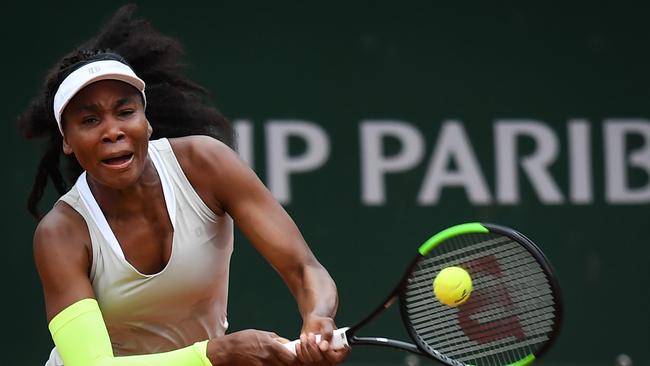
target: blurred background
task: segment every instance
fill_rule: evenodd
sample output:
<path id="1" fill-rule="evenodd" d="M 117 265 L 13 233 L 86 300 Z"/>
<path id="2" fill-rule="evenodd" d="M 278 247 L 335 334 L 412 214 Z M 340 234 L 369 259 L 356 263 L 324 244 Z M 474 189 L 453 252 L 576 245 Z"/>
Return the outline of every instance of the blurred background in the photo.
<path id="1" fill-rule="evenodd" d="M 340 290 L 339 326 L 356 321 L 387 296 L 420 243 L 446 226 L 469 221 L 492 222 L 516 228 L 538 243 L 558 271 L 565 301 L 565 320 L 559 340 L 539 365 L 650 365 L 650 298 L 644 294 L 650 277 L 648 227 L 650 220 L 650 32 L 647 2 L 567 2 L 554 6 L 539 2 L 403 2 L 383 1 L 331 2 L 182 2 L 140 1 L 138 15 L 150 20 L 158 29 L 181 40 L 187 50 L 188 74 L 212 91 L 215 105 L 238 126 L 240 151 L 293 217 L 315 253 L 335 278 Z M 5 205 L 2 221 L 5 242 L 0 260 L 3 326 L 0 338 L 3 365 L 43 365 L 51 347 L 39 282 L 32 261 L 31 240 L 36 223 L 24 207 L 43 145 L 19 139 L 14 120 L 38 90 L 49 67 L 80 42 L 92 36 L 123 2 L 35 1 L 0 4 L 3 77 L 1 118 Z M 297 308 L 278 276 L 239 234 L 233 255 L 229 307 L 231 331 L 249 328 L 268 329 L 293 339 L 301 328 Z M 356 349 L 345 365 L 414 365 L 431 363 L 397 351 Z M 406 338 L 394 308 L 366 332 Z M 41 208 L 48 209 L 57 198 L 51 189 Z"/>

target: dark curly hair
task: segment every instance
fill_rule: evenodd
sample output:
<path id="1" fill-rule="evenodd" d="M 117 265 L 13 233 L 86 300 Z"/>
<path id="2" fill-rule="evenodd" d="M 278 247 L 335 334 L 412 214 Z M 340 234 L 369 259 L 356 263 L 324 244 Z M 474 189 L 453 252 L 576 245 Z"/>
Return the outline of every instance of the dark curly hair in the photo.
<path id="1" fill-rule="evenodd" d="M 49 178 L 60 195 L 65 193 L 83 170 L 74 156 L 65 156 L 66 166 L 65 178 L 60 169 L 62 150 L 62 140 L 52 109 L 54 95 L 59 85 L 61 72 L 68 67 L 103 52 L 113 52 L 123 57 L 146 84 L 147 102 L 146 115 L 153 128 L 152 138 L 185 136 L 190 135 L 209 135 L 233 147 L 234 143 L 234 131 L 228 120 L 215 108 L 208 104 L 209 91 L 186 78 L 182 73 L 185 66 L 183 62 L 184 50 L 178 41 L 155 30 L 147 20 L 133 18 L 136 5 L 127 5 L 120 8 L 94 38 L 88 40 L 64 57 L 49 72 L 43 88 L 18 119 L 18 129 L 25 139 L 47 138 L 47 146 L 39 164 L 27 205 L 28 210 L 39 220 L 42 216 L 38 208 Z"/>

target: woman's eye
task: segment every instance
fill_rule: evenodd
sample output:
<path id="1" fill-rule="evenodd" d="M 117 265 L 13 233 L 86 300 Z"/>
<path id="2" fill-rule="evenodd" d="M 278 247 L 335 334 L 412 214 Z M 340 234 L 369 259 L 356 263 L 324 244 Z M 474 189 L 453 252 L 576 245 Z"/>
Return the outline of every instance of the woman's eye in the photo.
<path id="1" fill-rule="evenodd" d="M 98 120 L 98 118 L 94 117 L 86 117 L 82 119 L 82 124 L 92 124 L 97 122 Z"/>
<path id="2" fill-rule="evenodd" d="M 118 112 L 119 116 L 126 117 L 131 115 L 135 112 L 134 111 L 133 109 L 125 109 L 127 110 L 122 110 Z"/>

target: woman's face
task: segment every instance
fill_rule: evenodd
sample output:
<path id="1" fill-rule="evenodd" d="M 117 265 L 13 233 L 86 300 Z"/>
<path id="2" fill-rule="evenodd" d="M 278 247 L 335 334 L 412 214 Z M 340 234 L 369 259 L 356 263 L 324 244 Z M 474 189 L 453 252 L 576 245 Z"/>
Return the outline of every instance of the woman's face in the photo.
<path id="1" fill-rule="evenodd" d="M 151 128 L 145 116 L 142 98 L 138 90 L 126 83 L 115 80 L 101 80 L 86 86 L 73 97 L 63 112 L 63 149 L 66 154 L 74 154 L 81 166 L 100 184 L 117 189 L 127 188 L 135 183 L 141 176 L 147 159 L 147 151 Z"/>

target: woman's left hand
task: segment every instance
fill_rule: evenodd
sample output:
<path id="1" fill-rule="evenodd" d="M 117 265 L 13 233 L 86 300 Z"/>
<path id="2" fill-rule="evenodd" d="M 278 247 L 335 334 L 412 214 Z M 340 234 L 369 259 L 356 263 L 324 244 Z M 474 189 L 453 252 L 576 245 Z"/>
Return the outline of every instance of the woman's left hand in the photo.
<path id="1" fill-rule="evenodd" d="M 304 319 L 300 337 L 300 343 L 296 348 L 296 352 L 298 359 L 303 365 L 318 366 L 325 366 L 336 365 L 344 361 L 350 351 L 349 347 L 336 350 L 331 347 L 331 342 L 336 325 L 332 318 L 323 316 L 311 315 Z M 321 335 L 320 342 L 316 342 L 316 333 Z"/>

